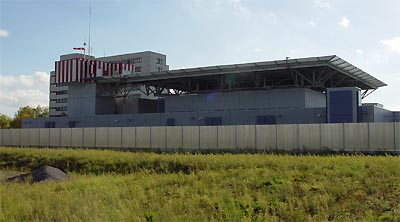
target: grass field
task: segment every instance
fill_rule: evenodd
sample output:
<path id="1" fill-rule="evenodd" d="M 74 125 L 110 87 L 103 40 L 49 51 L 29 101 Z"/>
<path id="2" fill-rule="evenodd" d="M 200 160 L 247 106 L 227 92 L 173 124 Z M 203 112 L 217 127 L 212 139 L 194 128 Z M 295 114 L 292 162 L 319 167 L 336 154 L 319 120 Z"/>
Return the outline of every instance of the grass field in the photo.
<path id="1" fill-rule="evenodd" d="M 400 221 L 400 156 L 343 156 L 337 155 L 321 156 L 305 155 L 301 156 L 262 154 L 218 154 L 214 155 L 194 154 L 164 154 L 85 150 L 0 148 L 0 176 L 2 180 L 15 171 L 26 172 L 45 164 L 60 168 L 71 176 L 71 180 L 58 183 L 23 184 L 0 182 L 0 221 L 203 221 L 336 221 Z"/>

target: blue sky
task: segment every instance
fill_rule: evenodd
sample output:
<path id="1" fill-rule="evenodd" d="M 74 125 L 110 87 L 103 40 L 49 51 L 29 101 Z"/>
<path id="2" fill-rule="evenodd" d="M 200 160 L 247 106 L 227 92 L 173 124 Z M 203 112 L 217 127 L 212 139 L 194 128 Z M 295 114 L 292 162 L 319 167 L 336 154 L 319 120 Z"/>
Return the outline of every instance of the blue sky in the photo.
<path id="1" fill-rule="evenodd" d="M 48 76 L 60 54 L 72 53 L 72 47 L 81 47 L 84 41 L 88 42 L 88 7 L 92 7 L 91 42 L 94 56 L 99 57 L 148 50 L 165 53 L 171 69 L 179 68 L 283 59 L 287 56 L 293 58 L 335 54 L 385 82 L 389 86 L 378 89 L 363 102 L 378 102 L 393 110 L 400 110 L 400 100 L 398 95 L 400 87 L 400 25 L 400 0 L 365 1 L 361 0 L 177 0 L 151 0 L 147 1 L 131 0 L 87 0 L 83 1 L 63 0 L 0 0 L 0 112 L 11 116 L 21 105 L 48 105 Z"/>

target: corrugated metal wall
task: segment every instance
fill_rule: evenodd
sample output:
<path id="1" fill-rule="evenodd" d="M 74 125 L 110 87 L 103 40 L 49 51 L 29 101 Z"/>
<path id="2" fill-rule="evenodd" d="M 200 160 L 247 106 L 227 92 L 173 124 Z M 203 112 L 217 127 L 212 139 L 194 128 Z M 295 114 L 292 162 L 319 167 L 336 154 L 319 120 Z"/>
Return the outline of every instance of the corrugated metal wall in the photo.
<path id="1" fill-rule="evenodd" d="M 144 127 L 76 128 L 4 129 L 0 129 L 0 146 L 45 147 L 130 148 L 169 151 L 175 150 L 210 151 L 255 152 L 259 151 L 274 152 L 286 151 L 303 152 L 311 152 L 315 153 L 331 151 L 338 152 L 344 151 L 355 152 L 387 152 L 400 153 L 400 123 L 339 123 L 335 124 L 293 124 L 271 125 L 243 125 L 221 126 L 176 126 Z"/>

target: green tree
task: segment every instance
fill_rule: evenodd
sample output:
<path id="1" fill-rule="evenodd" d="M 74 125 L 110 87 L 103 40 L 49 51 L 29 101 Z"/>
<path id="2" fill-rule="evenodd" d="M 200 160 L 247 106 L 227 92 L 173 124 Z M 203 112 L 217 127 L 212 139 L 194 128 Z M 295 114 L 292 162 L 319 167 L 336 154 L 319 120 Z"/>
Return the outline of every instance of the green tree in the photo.
<path id="1" fill-rule="evenodd" d="M 34 118 L 47 117 L 48 115 L 49 110 L 48 107 L 41 107 L 40 105 L 36 107 L 36 108 L 28 106 L 22 107 L 19 108 L 17 112 L 16 112 L 12 121 L 11 122 L 11 127 L 14 128 L 21 128 L 22 126 L 22 119 L 25 118 Z"/>
<path id="2" fill-rule="evenodd" d="M 12 120 L 11 117 L 8 116 L 3 114 L 0 114 L 0 128 L 4 129 L 5 128 L 10 128 L 10 124 Z"/>

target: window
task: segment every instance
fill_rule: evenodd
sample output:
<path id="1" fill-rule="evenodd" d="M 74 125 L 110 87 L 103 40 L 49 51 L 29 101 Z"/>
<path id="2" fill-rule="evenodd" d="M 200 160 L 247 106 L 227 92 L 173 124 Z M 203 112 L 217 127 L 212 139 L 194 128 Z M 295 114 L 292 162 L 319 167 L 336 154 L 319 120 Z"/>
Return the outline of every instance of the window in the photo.
<path id="1" fill-rule="evenodd" d="M 173 118 L 168 118 L 166 124 L 168 126 L 175 126 L 175 119 Z"/>
<path id="2" fill-rule="evenodd" d="M 67 94 L 68 91 L 64 90 L 60 91 L 56 91 L 56 93 L 55 91 L 56 95 L 62 95 Z"/>
<path id="3" fill-rule="evenodd" d="M 222 125 L 222 117 L 206 117 L 205 120 L 205 125 L 208 126 L 213 126 Z"/>
<path id="4" fill-rule="evenodd" d="M 155 63 L 159 64 L 163 64 L 163 60 L 161 58 L 157 58 L 157 62 Z"/>
<path id="5" fill-rule="evenodd" d="M 68 125 L 69 123 L 69 128 L 75 128 L 75 121 L 69 121 L 69 122 Z"/>
<path id="6" fill-rule="evenodd" d="M 55 128 L 55 122 L 45 122 L 45 128 Z"/>
<path id="7" fill-rule="evenodd" d="M 64 99 L 56 99 L 52 101 L 55 101 L 57 103 L 67 103 L 67 98 L 62 98 Z"/>
<path id="8" fill-rule="evenodd" d="M 135 68 L 135 72 L 137 72 L 137 73 L 141 72 L 141 67 L 140 66 L 136 66 Z"/>
<path id="9" fill-rule="evenodd" d="M 56 107 L 55 110 L 58 111 L 67 111 L 67 107 Z"/>
<path id="10" fill-rule="evenodd" d="M 132 63 L 130 64 L 141 63 L 142 62 L 142 58 L 140 57 L 136 58 L 130 59 L 130 63 L 128 63 L 128 64 Z"/>
<path id="11" fill-rule="evenodd" d="M 261 125 L 269 125 L 274 124 L 276 123 L 275 116 L 267 115 L 265 116 L 257 116 L 256 119 L 256 124 Z"/>
<path id="12" fill-rule="evenodd" d="M 158 72 L 161 72 L 162 70 L 162 68 L 160 67 L 158 67 Z"/>

